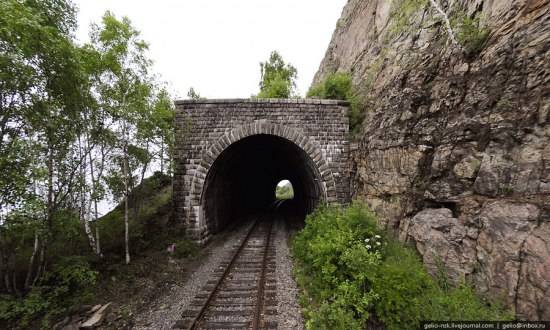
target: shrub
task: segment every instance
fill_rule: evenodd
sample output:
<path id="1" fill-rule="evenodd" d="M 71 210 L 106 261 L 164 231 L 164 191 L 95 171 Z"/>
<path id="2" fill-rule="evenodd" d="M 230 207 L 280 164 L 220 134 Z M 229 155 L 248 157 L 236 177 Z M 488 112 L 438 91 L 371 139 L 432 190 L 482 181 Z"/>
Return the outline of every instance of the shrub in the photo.
<path id="1" fill-rule="evenodd" d="M 329 75 L 320 83 L 311 87 L 307 94 L 307 97 L 315 97 L 325 99 L 347 100 L 350 104 L 348 115 L 350 122 L 350 131 L 353 133 L 357 133 L 364 118 L 364 114 L 362 109 L 362 105 L 359 99 L 358 95 L 353 86 L 351 76 L 347 73 L 334 73 Z"/>
<path id="2" fill-rule="evenodd" d="M 471 56 L 478 54 L 484 46 L 486 41 L 489 37 L 490 31 L 487 27 L 483 27 L 480 22 L 480 17 L 476 16 L 472 18 L 464 14 L 453 22 L 458 31 L 457 36 L 459 43 L 463 46 L 466 53 Z"/>
<path id="3" fill-rule="evenodd" d="M 7 296 L 0 297 L 0 321 L 17 322 L 17 326 L 24 328 L 33 320 L 39 317 L 43 316 L 42 327 L 49 327 L 52 320 L 66 312 L 69 309 L 91 301 L 94 297 L 93 290 L 97 277 L 97 272 L 91 270 L 89 264 L 81 257 L 68 257 L 62 259 L 57 263 L 53 267 L 29 293 L 23 298 L 18 298 Z"/>
<path id="4" fill-rule="evenodd" d="M 369 307 L 377 297 L 370 287 L 366 277 L 368 269 L 378 263 L 380 259 L 380 250 L 369 243 L 378 235 L 373 215 L 365 208 L 358 204 L 354 204 L 349 209 L 327 208 L 321 208 L 306 219 L 306 228 L 295 237 L 292 248 L 293 254 L 298 262 L 297 273 L 297 280 L 308 294 L 310 304 L 305 310 L 308 320 L 308 328 L 347 329 L 360 327 L 369 317 Z"/>
<path id="5" fill-rule="evenodd" d="M 196 254 L 198 250 L 197 246 L 193 241 L 188 238 L 178 240 L 175 244 L 175 246 L 174 255 L 178 258 L 182 258 L 192 256 Z"/>
<path id="6" fill-rule="evenodd" d="M 354 203 L 349 207 L 344 209 L 336 207 L 322 207 L 306 218 L 306 227 L 297 234 L 292 243 L 292 252 L 296 267 L 295 271 L 297 282 L 304 292 L 301 300 L 309 329 L 360 329 L 364 327 L 371 316 L 385 325 L 388 330 L 398 329 L 417 328 L 422 320 L 493 320 L 512 319 L 511 315 L 498 304 L 492 304 L 478 297 L 470 286 L 464 283 L 456 287 L 448 286 L 443 278 L 436 280 L 428 274 L 415 250 L 384 234 L 376 225 L 376 219 L 364 204 Z"/>
<path id="7" fill-rule="evenodd" d="M 405 248 L 400 244 L 390 240 L 389 247 L 384 251 L 385 259 L 375 268 L 370 270 L 369 279 L 371 280 L 372 288 L 379 296 L 379 298 L 374 305 L 374 310 L 379 320 L 383 322 L 388 329 L 403 329 L 412 324 L 418 324 L 422 319 L 421 306 L 424 302 L 424 294 L 433 287 L 433 281 L 424 269 L 423 265 L 414 251 Z"/>

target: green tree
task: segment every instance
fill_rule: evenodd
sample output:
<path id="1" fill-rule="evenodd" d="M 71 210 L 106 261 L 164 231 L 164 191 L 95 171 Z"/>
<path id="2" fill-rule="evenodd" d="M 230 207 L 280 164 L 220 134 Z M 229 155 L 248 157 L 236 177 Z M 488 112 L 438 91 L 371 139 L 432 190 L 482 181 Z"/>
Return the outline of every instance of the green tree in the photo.
<path id="1" fill-rule="evenodd" d="M 25 213 L 25 218 L 37 222 L 29 226 L 34 227 L 34 249 L 31 255 L 24 287 L 29 287 L 32 272 L 36 281 L 45 270 L 47 246 L 55 240 L 52 229 L 54 220 L 62 209 L 74 207 L 74 188 L 78 183 L 78 169 L 82 159 L 75 154 L 74 143 L 80 127 L 79 112 L 86 100 L 83 88 L 86 78 L 82 71 L 78 48 L 73 44 L 72 35 L 76 26 L 75 11 L 71 2 L 62 0 L 38 1 L 25 1 L 8 0 L 0 2 L 0 11 L 9 14 L 0 16 L 0 146 L 0 203 L 0 225 L 7 225 L 14 213 Z M 2 248 L 0 252 L 2 259 L 9 258 L 15 252 Z M 8 233 L 2 229 L 0 240 L 9 240 Z M 8 269 L 4 267 L 2 277 L 7 276 Z M 12 288 L 16 289 L 17 281 L 13 280 Z M 38 256 L 39 262 L 34 262 Z"/>
<path id="2" fill-rule="evenodd" d="M 0 2 L 0 11 L 10 15 L 0 15 L 0 287 L 0 292 L 20 297 L 15 299 L 0 295 L 0 321 L 12 318 L 19 326 L 41 314 L 47 318 L 76 303 L 83 295 L 80 286 L 69 283 L 74 276 L 78 280 L 88 276 L 81 286 L 91 288 L 96 274 L 78 261 L 71 266 L 63 263 L 65 259 L 85 254 L 91 250 L 101 256 L 98 228 L 92 221 L 98 219 L 98 203 L 107 197 L 108 189 L 125 204 L 125 246 L 126 262 L 130 261 L 128 238 L 128 195 L 132 188 L 158 158 L 163 170 L 165 158 L 169 159 L 171 169 L 173 106 L 167 91 L 159 88 L 150 72 L 151 62 L 146 58 L 147 45 L 126 18 L 119 20 L 107 12 L 101 25 L 94 26 L 90 45 L 78 46 L 74 40 L 74 31 L 76 27 L 75 10 L 70 0 L 5 0 Z"/>
<path id="3" fill-rule="evenodd" d="M 101 101 L 101 106 L 105 108 L 114 123 L 113 128 L 116 136 L 113 159 L 116 166 L 110 170 L 110 186 L 115 196 L 120 196 L 125 206 L 124 218 L 125 228 L 125 255 L 126 263 L 130 263 L 128 216 L 128 199 L 130 190 L 135 184 L 133 173 L 139 163 L 146 167 L 150 160 L 150 155 L 147 149 L 141 148 L 139 144 L 145 140 L 148 144 L 151 115 L 150 108 L 154 87 L 149 72 L 152 62 L 145 56 L 148 46 L 139 36 L 139 32 L 133 28 L 129 19 L 125 17 L 119 20 L 111 13 L 107 12 L 103 17 L 101 25 L 94 25 L 92 33 L 92 44 L 100 54 L 103 67 L 98 88 Z"/>
<path id="4" fill-rule="evenodd" d="M 67 116 L 73 111 L 79 92 L 77 59 L 75 55 L 75 50 L 70 40 L 70 34 L 76 26 L 73 7 L 67 1 L 25 1 L 8 0 L 0 2 L 0 11 L 10 15 L 1 15 L 0 20 L 0 152 L 2 156 L 0 162 L 0 209 L 15 205 L 23 198 L 32 178 L 32 163 L 30 148 L 34 148 L 37 137 L 34 133 L 38 127 L 44 134 L 48 117 Z"/>
<path id="5" fill-rule="evenodd" d="M 158 147 L 158 158 L 160 162 L 160 169 L 161 173 L 165 173 L 165 168 L 167 167 L 167 174 L 171 174 L 172 158 L 172 154 L 174 143 L 174 131 L 173 127 L 174 115 L 174 108 L 173 103 L 167 90 L 162 88 L 157 94 L 154 103 L 153 115 L 152 117 L 154 124 L 154 134 L 156 137 L 156 143 Z M 168 161 L 168 166 L 164 166 L 167 159 Z"/>
<path id="6" fill-rule="evenodd" d="M 288 98 L 296 96 L 295 91 L 296 86 L 295 81 L 297 77 L 297 71 L 295 67 L 290 64 L 286 64 L 281 56 L 277 51 L 273 51 L 270 55 L 269 59 L 265 62 L 260 62 L 261 74 L 261 79 L 259 84 L 260 88 L 260 93 L 256 96 L 259 98 Z"/>

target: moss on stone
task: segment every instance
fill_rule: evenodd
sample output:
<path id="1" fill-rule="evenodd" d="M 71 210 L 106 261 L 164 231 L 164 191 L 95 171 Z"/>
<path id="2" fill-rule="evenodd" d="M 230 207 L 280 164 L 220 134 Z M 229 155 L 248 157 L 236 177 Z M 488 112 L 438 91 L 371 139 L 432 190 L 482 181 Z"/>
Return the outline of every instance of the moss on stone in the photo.
<path id="1" fill-rule="evenodd" d="M 413 23 L 413 18 L 415 14 L 427 4 L 427 0 L 397 0 L 392 3 L 390 11 L 391 22 L 389 28 L 389 32 L 387 36 L 387 40 L 391 39 L 395 37 L 405 31 L 411 31 L 411 26 Z"/>

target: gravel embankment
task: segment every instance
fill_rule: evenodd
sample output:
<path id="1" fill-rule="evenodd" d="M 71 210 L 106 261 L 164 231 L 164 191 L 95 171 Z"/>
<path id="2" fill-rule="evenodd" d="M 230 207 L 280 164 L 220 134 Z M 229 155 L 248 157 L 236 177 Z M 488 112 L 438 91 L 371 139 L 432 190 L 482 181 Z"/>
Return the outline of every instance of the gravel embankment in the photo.
<path id="1" fill-rule="evenodd" d="M 304 323 L 298 301 L 299 290 L 292 276 L 293 266 L 288 244 L 289 233 L 283 221 L 279 219 L 276 223 L 275 245 L 276 249 L 276 267 L 277 289 L 277 308 L 278 312 L 277 317 L 278 329 L 304 329 Z"/>

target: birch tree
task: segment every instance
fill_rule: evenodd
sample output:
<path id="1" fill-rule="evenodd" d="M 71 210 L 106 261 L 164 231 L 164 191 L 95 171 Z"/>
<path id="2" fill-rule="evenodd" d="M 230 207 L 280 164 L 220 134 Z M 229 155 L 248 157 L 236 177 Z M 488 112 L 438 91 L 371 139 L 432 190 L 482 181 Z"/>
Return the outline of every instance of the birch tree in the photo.
<path id="1" fill-rule="evenodd" d="M 132 161 L 130 152 L 137 137 L 137 126 L 141 115 L 149 105 L 151 95 L 153 89 L 152 80 L 149 74 L 149 69 L 152 63 L 146 56 L 148 45 L 139 38 L 139 32 L 132 27 L 130 21 L 125 17 L 119 20 L 111 13 L 107 12 L 103 17 L 101 24 L 93 27 L 92 36 L 92 45 L 101 55 L 102 64 L 104 69 L 100 76 L 98 89 L 101 106 L 108 112 L 114 123 L 113 128 L 116 138 L 111 159 L 118 167 L 118 171 L 111 171 L 111 183 L 118 182 L 118 184 L 110 184 L 114 195 L 120 197 L 124 205 L 125 247 L 125 262 L 130 264 L 129 233 L 129 197 L 130 191 L 134 184 L 133 170 L 131 166 Z"/>
<path id="2" fill-rule="evenodd" d="M 39 1 L 27 1 L 5 0 L 0 3 L 0 12 L 10 15 L 0 15 L 0 208 L 3 243 L 10 241 L 9 229 L 27 222 L 33 230 L 32 236 L 33 248 L 25 281 L 25 288 L 38 279 L 45 269 L 48 243 L 55 239 L 52 235 L 52 224 L 59 209 L 71 207 L 80 159 L 73 159 L 75 138 L 80 124 L 78 115 L 82 102 L 82 74 L 77 50 L 70 36 L 76 27 L 75 10 L 71 3 L 63 0 Z M 1 254 L 8 259 L 13 252 L 2 249 Z M 15 278 L 12 288 L 17 291 Z"/>

